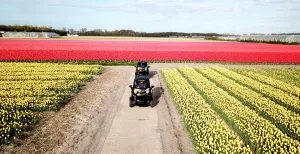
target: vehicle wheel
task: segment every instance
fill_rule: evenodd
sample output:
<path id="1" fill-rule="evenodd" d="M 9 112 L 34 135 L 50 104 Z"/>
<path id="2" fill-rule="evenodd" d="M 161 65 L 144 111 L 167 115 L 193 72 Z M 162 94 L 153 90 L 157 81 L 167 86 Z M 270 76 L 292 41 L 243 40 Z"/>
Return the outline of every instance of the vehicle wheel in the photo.
<path id="1" fill-rule="evenodd" d="M 154 106 L 154 102 L 152 101 L 151 100 L 149 104 L 152 109 Z"/>
<path id="2" fill-rule="evenodd" d="M 134 105 L 133 101 L 129 100 L 129 107 L 132 107 L 130 108 L 134 107 Z"/>

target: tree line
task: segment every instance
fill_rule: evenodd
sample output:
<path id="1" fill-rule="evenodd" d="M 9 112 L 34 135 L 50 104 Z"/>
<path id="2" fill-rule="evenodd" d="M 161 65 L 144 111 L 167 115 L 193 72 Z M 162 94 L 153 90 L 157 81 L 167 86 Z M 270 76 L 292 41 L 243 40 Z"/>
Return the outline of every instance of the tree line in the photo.
<path id="1" fill-rule="evenodd" d="M 61 36 L 65 36 L 68 34 L 76 34 L 80 36 L 119 36 L 140 37 L 182 37 L 203 36 L 219 36 L 219 34 L 215 33 L 194 33 L 174 32 L 155 32 L 151 33 L 143 32 L 138 32 L 131 30 L 125 30 L 127 29 L 109 31 L 107 30 L 97 29 L 88 31 L 86 28 L 83 28 L 78 31 L 76 31 L 73 29 L 68 29 L 64 27 L 60 30 L 58 29 L 54 29 L 51 27 L 42 26 L 42 27 L 27 25 L 0 25 L 0 31 L 24 32 L 53 32 L 58 34 Z"/>
<path id="2" fill-rule="evenodd" d="M 98 29 L 94 29 L 96 30 L 86 31 L 81 31 L 76 35 L 83 36 L 122 36 L 141 37 L 179 37 L 183 37 L 202 36 L 219 36 L 219 34 L 215 33 L 193 33 L 175 32 L 155 32 L 151 33 L 143 32 L 138 32 L 131 30 L 118 30 L 110 31 Z"/>
<path id="3" fill-rule="evenodd" d="M 0 31 L 4 31 L 19 32 L 53 32 L 59 34 L 61 36 L 66 36 L 68 32 L 63 30 L 54 29 L 51 27 L 44 27 L 46 26 L 41 27 L 28 25 L 22 25 L 24 26 L 18 25 L 0 25 Z"/>

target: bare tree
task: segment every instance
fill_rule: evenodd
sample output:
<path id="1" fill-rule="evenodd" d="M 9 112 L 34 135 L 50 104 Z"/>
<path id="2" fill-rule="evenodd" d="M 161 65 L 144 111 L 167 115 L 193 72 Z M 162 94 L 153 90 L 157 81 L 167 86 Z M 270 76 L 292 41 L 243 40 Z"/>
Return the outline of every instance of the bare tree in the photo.
<path id="1" fill-rule="evenodd" d="M 74 29 L 70 29 L 68 30 L 70 34 L 74 34 L 75 30 Z"/>
<path id="2" fill-rule="evenodd" d="M 98 32 L 102 32 L 102 29 L 96 29 L 93 31 Z"/>
<path id="3" fill-rule="evenodd" d="M 84 33 L 87 32 L 87 28 L 82 28 L 81 31 L 82 32 Z"/>

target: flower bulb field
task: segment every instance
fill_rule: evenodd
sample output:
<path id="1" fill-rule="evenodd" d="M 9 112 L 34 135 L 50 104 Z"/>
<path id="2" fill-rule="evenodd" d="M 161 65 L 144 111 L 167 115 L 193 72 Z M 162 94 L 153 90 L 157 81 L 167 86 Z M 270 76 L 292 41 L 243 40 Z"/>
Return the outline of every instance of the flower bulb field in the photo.
<path id="1" fill-rule="evenodd" d="M 124 61 L 133 60 L 164 61 L 211 61 L 234 62 L 262 62 L 285 63 L 296 63 L 300 62 L 300 46 L 266 44 L 229 42 L 192 42 L 140 41 L 111 41 L 107 40 L 102 41 L 90 40 L 0 40 L 0 59 L 3 60 L 119 60 Z"/>
<path id="2" fill-rule="evenodd" d="M 64 65 L 56 64 L 24 63 L 1 63 L 0 70 L 0 117 L 1 115 L 0 140 L 1 144 L 7 143 L 13 139 L 20 136 L 25 127 L 31 124 L 36 123 L 39 119 L 39 113 L 46 111 L 57 110 L 69 99 L 71 94 L 77 91 L 84 81 L 87 81 L 92 75 L 100 72 L 100 67 L 91 65 Z"/>
<path id="3" fill-rule="evenodd" d="M 245 76 L 228 69 L 221 67 L 199 67 L 194 69 L 189 67 L 180 67 L 177 69 L 173 68 L 163 70 L 163 74 L 176 103 L 184 118 L 197 150 L 200 153 L 296 153 L 300 153 L 300 147 L 299 139 L 300 131 L 300 119 L 299 112 L 293 109 L 300 107 L 300 99 L 297 91 L 287 91 L 283 89 L 286 85 L 296 90 L 300 90 L 296 86 L 262 75 L 258 77 L 248 72 Z M 292 104 L 294 98 L 295 104 L 291 105 L 293 107 L 284 107 L 284 102 Z M 271 82 L 265 83 L 258 82 L 263 77 Z M 285 100 L 280 98 L 285 96 Z M 237 69 L 239 72 L 243 69 Z M 299 71 L 294 74 L 300 74 Z"/>
<path id="4" fill-rule="evenodd" d="M 116 40 L 12 40 L 0 39 L 0 153 L 95 153 L 99 154 L 116 153 L 153 153 L 158 154 L 181 153 L 187 154 L 206 153 L 300 153 L 300 46 L 233 42 L 176 41 Z M 152 106 L 134 105 L 130 104 L 134 90 L 129 88 L 134 82 L 136 70 L 131 64 L 140 60 L 148 61 L 150 86 L 155 86 L 150 90 Z M 122 66 L 115 66 L 110 61 L 120 62 Z"/>

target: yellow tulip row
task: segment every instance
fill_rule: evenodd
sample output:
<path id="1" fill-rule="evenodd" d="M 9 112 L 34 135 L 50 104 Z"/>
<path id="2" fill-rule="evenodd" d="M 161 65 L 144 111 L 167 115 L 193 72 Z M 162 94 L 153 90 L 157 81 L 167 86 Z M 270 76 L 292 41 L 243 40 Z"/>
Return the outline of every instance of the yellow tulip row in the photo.
<path id="1" fill-rule="evenodd" d="M 88 74 L 95 74 L 99 71 L 96 70 L 99 70 L 99 67 L 91 66 L 92 68 L 89 69 L 85 68 L 69 68 L 61 67 L 53 68 L 49 67 L 42 69 L 40 67 L 34 68 L 27 67 L 23 67 L 19 69 L 13 68 L 15 67 L 9 68 L 7 68 L 1 69 L 1 66 L 0 69 L 0 75 L 18 75 L 25 74 L 23 75 L 30 74 L 46 74 L 55 73 L 72 72 L 76 72 Z"/>
<path id="2" fill-rule="evenodd" d="M 100 72 L 100 67 L 93 65 L 77 65 L 42 63 L 0 63 L 0 130 L 0 143 L 4 144 L 9 142 L 20 135 L 26 125 L 36 123 L 39 119 L 39 112 L 47 110 L 56 110 L 69 98 L 71 93 L 77 92 L 82 83 L 91 77 L 92 74 L 96 74 Z"/>
<path id="3" fill-rule="evenodd" d="M 15 89 L 11 90 L 1 90 L 0 93 L 0 98 L 13 98 L 28 97 L 26 96 L 33 97 L 44 97 L 57 96 L 61 96 L 63 97 L 67 91 L 68 90 L 63 91 L 45 90 L 38 90 L 40 89 L 34 90 L 26 90 L 18 89 L 14 90 Z"/>
<path id="4" fill-rule="evenodd" d="M 0 76 L 0 81 L 11 81 L 28 80 L 63 80 L 61 79 L 66 80 L 86 80 L 91 76 L 89 75 L 88 75 L 76 72 L 73 73 L 71 72 L 66 73 L 62 72 L 61 74 L 57 74 L 51 75 L 52 74 L 46 75 L 42 75 L 44 74 L 38 75 L 29 75 L 13 76 L 15 75 L 7 76 Z"/>
<path id="5" fill-rule="evenodd" d="M 40 97 L 42 98 L 34 97 L 29 97 L 11 98 L 0 98 L 0 109 L 7 110 L 7 111 L 18 110 L 25 110 L 38 111 L 38 112 L 46 110 L 57 110 L 61 102 L 64 98 L 56 96 L 51 96 L 53 97 Z"/>
<path id="6" fill-rule="evenodd" d="M 258 73 L 250 72 L 249 71 L 240 69 L 237 72 L 247 76 L 254 79 L 258 81 L 272 86 L 282 90 L 295 96 L 300 97 L 300 88 L 294 85 L 286 83 L 282 81 L 274 79 L 275 78 L 270 78 L 270 77 L 259 74 Z"/>
<path id="7" fill-rule="evenodd" d="M 277 104 L 271 100 L 262 96 L 262 95 L 250 89 L 239 84 L 235 81 L 228 78 L 224 76 L 210 68 L 197 68 L 196 70 L 211 79 L 236 97 L 241 99 L 245 101 L 252 108 L 259 114 L 264 116 L 265 118 L 269 120 L 279 128 L 294 138 L 300 138 L 300 117 L 297 113 L 292 112 L 284 107 Z"/>
<path id="8" fill-rule="evenodd" d="M 182 74 L 192 83 L 199 92 L 204 94 L 204 95 L 214 108 L 221 114 L 225 120 L 226 118 L 232 126 L 249 144 L 255 153 L 300 153 L 300 143 L 284 134 L 270 122 L 257 114 L 257 113 L 245 106 L 238 100 L 232 96 L 202 75 L 195 70 L 190 68 L 184 67 L 180 67 L 179 69 Z"/>
<path id="9" fill-rule="evenodd" d="M 82 80 L 78 80 L 76 79 L 74 80 L 57 80 L 43 81 L 39 80 L 35 81 L 31 80 L 27 81 L 4 81 L 0 82 L 0 98 L 9 97 L 7 98 L 15 97 L 19 97 L 34 96 L 41 97 L 48 96 L 63 95 L 62 93 L 70 91 L 75 91 L 78 87 L 81 84 Z"/>
<path id="10" fill-rule="evenodd" d="M 250 78 L 237 73 L 225 68 L 217 67 L 213 67 L 213 69 L 220 73 L 233 79 L 247 86 L 252 88 L 261 93 L 265 96 L 272 98 L 273 100 L 281 105 L 282 105 L 295 112 L 300 113 L 300 98 L 297 97 L 293 95 L 289 95 L 289 94 L 281 90 L 257 81 Z"/>
<path id="11" fill-rule="evenodd" d="M 284 69 L 266 68 L 255 68 L 257 69 L 251 68 L 253 69 L 242 69 L 249 72 L 261 74 L 265 76 L 266 76 L 282 81 L 295 86 L 300 87 L 300 70 L 298 69 Z M 238 71 L 241 69 L 234 68 L 236 69 L 230 69 L 234 71 Z"/>
<path id="12" fill-rule="evenodd" d="M 46 72 L 44 73 L 51 72 L 77 72 L 84 73 L 95 74 L 99 72 L 99 65 L 79 65 L 65 64 L 45 63 L 29 63 L 31 64 L 23 63 L 17 63 L 19 64 L 13 63 L 8 63 L 2 62 L 0 68 L 0 75 L 4 75 L 7 73 L 16 73 L 20 72 L 27 73 L 35 73 Z"/>
<path id="13" fill-rule="evenodd" d="M 39 115 L 37 114 L 35 114 L 31 111 L 25 111 L 27 110 L 19 111 L 14 111 L 0 110 L 0 144 L 4 144 L 9 143 L 9 141 L 16 138 L 20 135 L 22 131 L 24 126 L 36 123 L 39 119 Z"/>
<path id="14" fill-rule="evenodd" d="M 73 87 L 77 88 L 78 84 L 82 81 L 78 80 L 51 80 L 47 81 L 35 80 L 27 80 L 25 81 L 1 81 L 0 84 L 0 90 L 41 90 L 59 90 L 61 91 L 65 89 L 69 89 Z"/>
<path id="15" fill-rule="evenodd" d="M 174 100 L 177 106 L 180 110 L 185 122 L 188 129 L 194 141 L 194 145 L 198 153 L 251 153 L 249 146 L 244 144 L 242 140 L 231 130 L 230 130 L 226 124 L 211 108 L 199 94 L 193 88 L 180 74 L 176 69 L 168 69 L 162 71 L 166 82 L 170 90 L 174 97 Z"/>
<path id="16" fill-rule="evenodd" d="M 64 73 L 65 72 L 67 71 L 62 71 L 48 72 L 50 71 L 44 72 L 25 72 L 17 71 L 15 72 L 0 72 L 0 76 L 25 76 L 32 75 L 30 76 L 35 75 L 43 76 L 50 75 L 60 75 Z M 80 72 L 68 72 L 71 73 L 82 73 Z"/>

